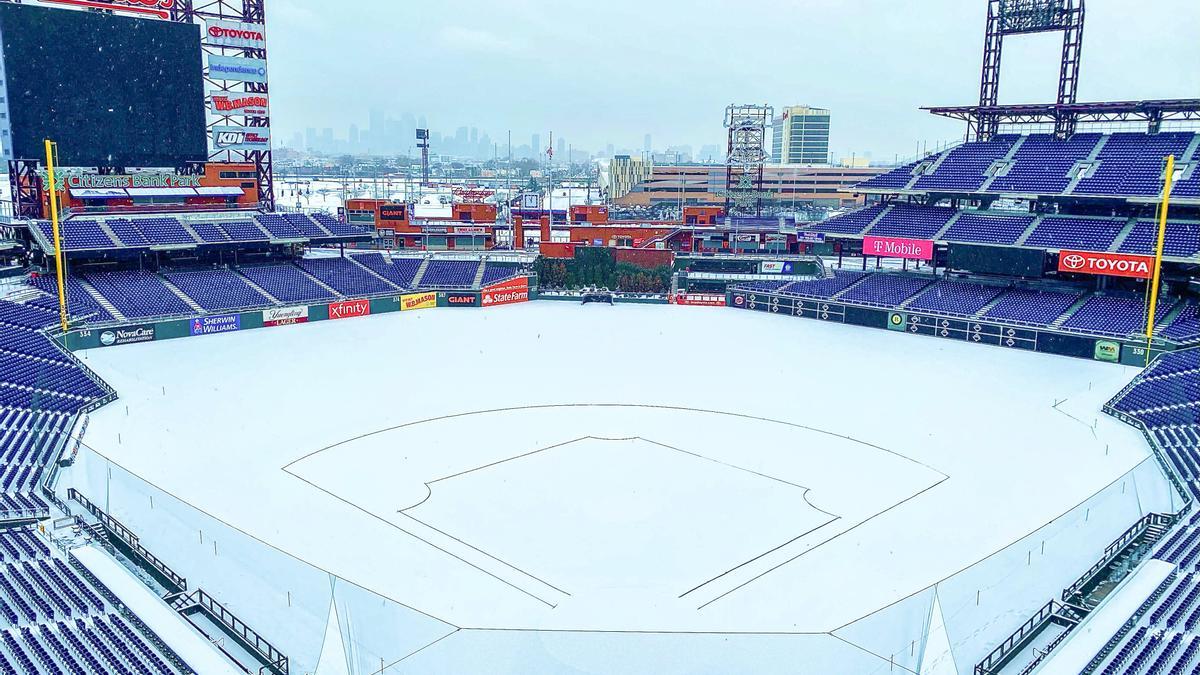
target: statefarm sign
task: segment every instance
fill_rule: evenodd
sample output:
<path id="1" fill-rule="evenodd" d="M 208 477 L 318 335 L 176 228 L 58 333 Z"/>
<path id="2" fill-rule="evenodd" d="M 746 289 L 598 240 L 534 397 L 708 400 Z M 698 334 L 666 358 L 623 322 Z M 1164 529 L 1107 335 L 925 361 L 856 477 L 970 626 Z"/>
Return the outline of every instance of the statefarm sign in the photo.
<path id="1" fill-rule="evenodd" d="M 236 116 L 263 117 L 269 114 L 269 102 L 267 96 L 261 93 L 248 93 L 224 91 L 210 91 L 210 111 L 217 116 Z"/>
<path id="2" fill-rule="evenodd" d="M 884 257 L 898 258 L 927 261 L 933 259 L 934 241 L 926 240 L 892 237 L 864 236 L 863 241 L 863 254 Z"/>
<path id="3" fill-rule="evenodd" d="M 175 0 L 111 0 L 107 2 L 99 2 L 91 0 L 42 0 L 48 3 L 125 12 L 155 16 L 164 19 L 170 18 L 170 10 L 174 9 L 176 5 Z"/>
<path id="4" fill-rule="evenodd" d="M 1155 259 L 1151 256 L 1064 250 L 1060 251 L 1058 270 L 1062 272 L 1147 279 L 1152 279 Z"/>
<path id="5" fill-rule="evenodd" d="M 485 307 L 527 302 L 529 298 L 528 278 L 521 277 L 484 287 L 481 294 L 481 304 Z"/>

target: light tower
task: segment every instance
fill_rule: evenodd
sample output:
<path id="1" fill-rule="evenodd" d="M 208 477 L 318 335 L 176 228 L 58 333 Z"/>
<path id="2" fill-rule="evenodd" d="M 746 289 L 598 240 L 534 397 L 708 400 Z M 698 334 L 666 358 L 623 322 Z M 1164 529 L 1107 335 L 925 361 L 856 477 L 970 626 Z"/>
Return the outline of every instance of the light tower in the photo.
<path id="1" fill-rule="evenodd" d="M 766 145 L 766 132 L 773 114 L 773 108 L 768 105 L 747 104 L 727 106 L 724 123 L 728 131 L 726 171 L 726 213 L 731 216 L 735 213 L 761 215 L 763 172 L 767 158 Z"/>
<path id="2" fill-rule="evenodd" d="M 998 105 L 1003 41 L 1006 36 L 1061 31 L 1063 36 L 1057 104 L 1061 106 L 1076 103 L 1085 12 L 1084 0 L 989 0 L 980 93 L 978 127 L 975 131 L 978 140 L 988 140 L 998 132 L 1000 115 L 988 112 L 986 108 Z M 1062 112 L 1055 116 L 1055 133 L 1060 139 L 1074 133 L 1076 117 L 1073 113 Z"/>

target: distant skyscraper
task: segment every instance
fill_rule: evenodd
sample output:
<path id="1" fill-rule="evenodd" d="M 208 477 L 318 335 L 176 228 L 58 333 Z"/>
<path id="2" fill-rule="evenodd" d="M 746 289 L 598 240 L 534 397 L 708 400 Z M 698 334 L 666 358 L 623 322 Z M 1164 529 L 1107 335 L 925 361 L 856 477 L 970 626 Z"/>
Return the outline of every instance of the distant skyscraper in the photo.
<path id="1" fill-rule="evenodd" d="M 613 157 L 615 153 L 614 145 L 612 143 L 608 143 L 605 148 L 605 156 L 609 158 Z"/>
<path id="2" fill-rule="evenodd" d="M 536 159 L 544 157 L 545 148 L 541 143 L 541 135 L 535 132 L 531 137 L 532 156 Z"/>
<path id="3" fill-rule="evenodd" d="M 349 129 L 348 140 L 352 150 L 357 151 L 360 141 L 360 131 L 357 124 L 352 124 Z"/>
<path id="4" fill-rule="evenodd" d="M 653 153 L 652 139 L 650 134 L 645 134 L 644 138 L 643 151 L 648 154 Z"/>
<path id="5" fill-rule="evenodd" d="M 772 162 L 778 164 L 828 164 L 829 158 L 830 110 L 806 106 L 790 106 L 784 108 L 779 116 L 773 120 L 772 135 Z"/>
<path id="6" fill-rule="evenodd" d="M 318 140 L 317 132 L 315 128 L 310 127 L 305 130 L 305 148 L 310 151 L 314 151 L 317 150 Z"/>
<path id="7" fill-rule="evenodd" d="M 565 138 L 560 137 L 557 142 L 555 150 L 557 160 L 564 162 L 570 162 L 570 158 L 568 156 L 568 145 Z"/>

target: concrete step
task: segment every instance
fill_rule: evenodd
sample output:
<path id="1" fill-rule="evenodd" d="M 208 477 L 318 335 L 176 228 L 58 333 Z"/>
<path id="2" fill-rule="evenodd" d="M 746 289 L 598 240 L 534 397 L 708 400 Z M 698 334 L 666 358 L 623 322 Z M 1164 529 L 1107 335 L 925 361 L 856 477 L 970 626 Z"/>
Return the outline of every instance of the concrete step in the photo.
<path id="1" fill-rule="evenodd" d="M 246 284 L 261 294 L 274 304 L 279 305 L 283 304 L 282 302 L 273 296 L 260 286 L 246 276 L 238 274 Z"/>
<path id="2" fill-rule="evenodd" d="M 431 260 L 430 258 L 425 258 L 422 262 L 416 274 L 413 279 L 411 284 L 413 288 L 418 288 L 429 265 Z"/>
<path id="3" fill-rule="evenodd" d="M 343 295 L 330 286 L 326 284 L 316 277 L 297 265 L 295 266 L 298 269 L 313 282 L 322 288 L 333 294 L 336 297 L 344 297 Z"/>
<path id="4" fill-rule="evenodd" d="M 1092 296 L 1090 293 L 1080 298 L 1059 317 L 1051 325 L 1055 327 L 1060 327 L 1085 305 L 1090 300 Z"/>
<path id="5" fill-rule="evenodd" d="M 476 276 L 473 281 L 472 288 L 477 290 L 480 289 L 485 271 L 486 265 L 485 261 L 481 261 L 477 270 Z"/>
<path id="6" fill-rule="evenodd" d="M 206 310 L 195 302 L 191 297 L 186 294 L 169 280 L 160 274 L 158 279 L 170 290 L 194 311 L 199 314 L 206 313 Z"/>
<path id="7" fill-rule="evenodd" d="M 867 233 L 894 209 L 894 204 L 890 204 L 874 218 L 868 224 L 859 234 L 864 235 Z"/>
<path id="8" fill-rule="evenodd" d="M 114 246 L 119 247 L 123 247 L 124 245 L 119 238 L 104 221 L 98 221 L 100 230 L 106 234 L 113 243 Z"/>
<path id="9" fill-rule="evenodd" d="M 125 321 L 128 319 L 117 310 L 115 306 L 88 282 L 84 279 L 78 278 L 80 285 L 96 302 L 101 307 L 117 320 Z"/>
<path id="10" fill-rule="evenodd" d="M 370 268 L 357 260 L 355 256 L 348 256 L 346 258 L 367 273 L 394 288 L 400 289 L 397 285 L 380 275 Z M 390 257 L 384 255 L 384 259 L 388 262 L 385 264 L 392 264 Z"/>
<path id="11" fill-rule="evenodd" d="M 1119 232 L 1113 243 L 1107 251 L 1114 252 L 1118 251 L 1133 230 L 1138 220 L 1136 217 L 1130 217 L 1121 232 Z"/>
<path id="12" fill-rule="evenodd" d="M 1017 240 L 1014 245 L 1020 246 L 1024 245 L 1027 240 L 1042 222 L 1045 217 L 1042 215 L 1038 215 L 1030 224 L 1028 227 Z"/>

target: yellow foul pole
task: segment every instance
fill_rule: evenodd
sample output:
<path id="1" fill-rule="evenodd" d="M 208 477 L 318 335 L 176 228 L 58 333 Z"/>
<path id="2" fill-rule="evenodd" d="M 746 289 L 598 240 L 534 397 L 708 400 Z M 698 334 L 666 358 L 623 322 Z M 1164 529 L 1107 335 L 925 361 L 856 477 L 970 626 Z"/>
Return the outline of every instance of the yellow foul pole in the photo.
<path id="1" fill-rule="evenodd" d="M 1159 291 L 1169 205 L 1173 182 L 1175 159 L 1174 155 L 1167 155 L 1161 208 L 1159 212 L 1159 223 L 1155 253 L 1155 260 L 1150 294 L 1146 333 L 1147 341 L 1146 359 L 1148 364 L 1150 357 L 1150 345 L 1153 338 Z"/>
<path id="2" fill-rule="evenodd" d="M 61 327 L 64 333 L 68 331 L 69 327 L 66 283 L 65 278 L 65 264 L 59 218 L 59 207 L 55 176 L 54 161 L 56 146 L 51 140 L 45 139 L 45 146 L 47 165 L 47 173 L 53 240 L 56 262 L 56 271 L 59 301 L 59 310 Z"/>

